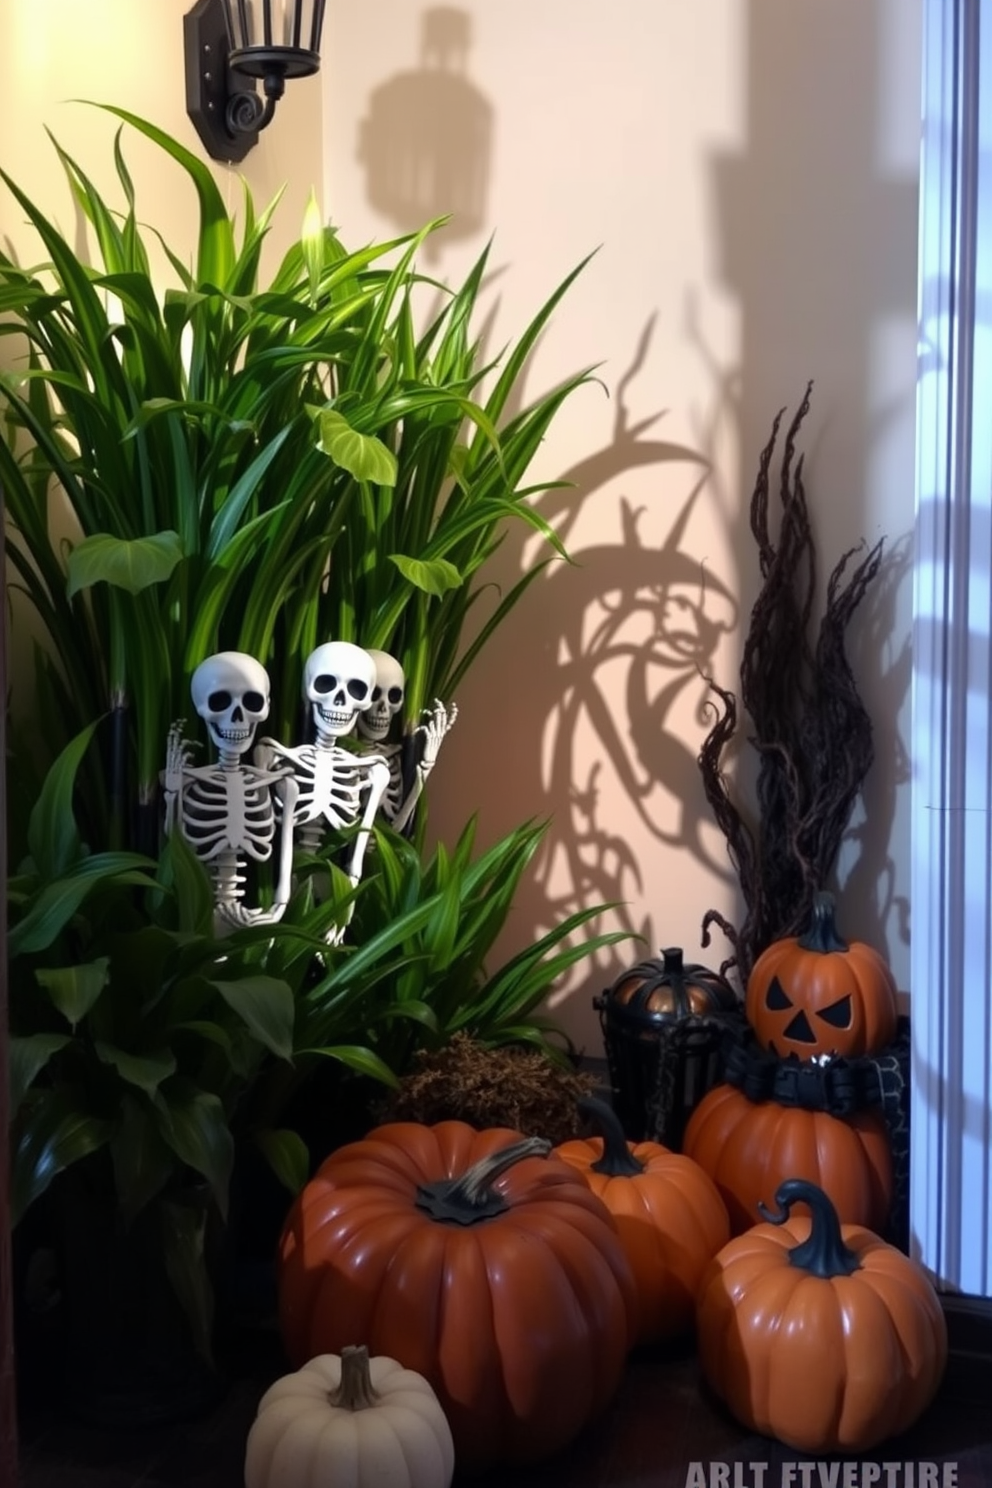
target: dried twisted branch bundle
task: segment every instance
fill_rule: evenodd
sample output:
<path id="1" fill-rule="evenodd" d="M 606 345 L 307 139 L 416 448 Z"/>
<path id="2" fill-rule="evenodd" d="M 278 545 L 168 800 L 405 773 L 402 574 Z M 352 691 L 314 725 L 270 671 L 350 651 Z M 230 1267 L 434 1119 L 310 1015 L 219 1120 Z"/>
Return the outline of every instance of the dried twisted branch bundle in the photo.
<path id="1" fill-rule="evenodd" d="M 769 525 L 770 469 L 784 411 L 778 414 L 761 458 L 750 510 L 750 527 L 758 549 L 762 588 L 752 610 L 741 662 L 741 701 L 754 729 L 748 739 L 759 754 L 756 827 L 749 823 L 735 803 L 721 761 L 738 725 L 737 699 L 709 678 L 716 720 L 701 749 L 699 762 L 705 793 L 725 839 L 747 909 L 739 927 L 711 908 L 703 918 L 703 946 L 709 945 L 711 924 L 719 925 L 734 949 L 720 969 L 725 974 L 734 968 L 743 987 L 758 956 L 774 940 L 798 933 L 807 919 L 815 893 L 825 885 L 836 860 L 850 814 L 873 759 L 872 724 L 858 694 L 845 649 L 845 631 L 882 563 L 882 540 L 851 567 L 865 543 L 844 553 L 831 573 L 815 645 L 810 638 L 816 579 L 815 549 L 803 481 L 803 458 L 796 459 L 796 437 L 810 406 L 811 382 L 786 434 L 780 474 L 780 520 L 777 547 Z"/>

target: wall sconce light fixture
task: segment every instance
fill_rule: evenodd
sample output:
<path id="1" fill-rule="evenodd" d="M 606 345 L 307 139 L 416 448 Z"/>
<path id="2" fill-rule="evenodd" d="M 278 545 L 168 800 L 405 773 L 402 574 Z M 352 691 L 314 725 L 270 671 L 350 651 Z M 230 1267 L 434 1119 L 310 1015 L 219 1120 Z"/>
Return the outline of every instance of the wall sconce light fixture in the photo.
<path id="1" fill-rule="evenodd" d="M 272 118 L 287 79 L 312 75 L 320 69 L 319 47 L 326 0 L 198 0 L 184 17 L 187 111 L 210 157 L 233 164 L 243 159 Z M 255 91 L 255 79 L 262 81 L 262 96 Z"/>

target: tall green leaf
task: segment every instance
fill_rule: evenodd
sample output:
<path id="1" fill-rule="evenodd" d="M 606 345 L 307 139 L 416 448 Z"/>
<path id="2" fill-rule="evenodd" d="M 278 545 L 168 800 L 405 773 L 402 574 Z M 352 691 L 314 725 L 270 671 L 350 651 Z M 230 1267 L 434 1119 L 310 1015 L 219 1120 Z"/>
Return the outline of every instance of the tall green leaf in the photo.
<path id="1" fill-rule="evenodd" d="M 229 980 L 215 979 L 210 983 L 228 1005 L 246 1024 L 254 1036 L 278 1058 L 288 1059 L 292 1056 L 295 1009 L 291 989 L 285 981 L 261 974 Z"/>
<path id="2" fill-rule="evenodd" d="M 98 725 L 95 720 L 81 731 L 62 751 L 48 773 L 29 820 L 28 845 L 36 868 L 42 880 L 54 879 L 71 867 L 80 850 L 80 841 L 75 817 L 73 797 L 78 769 Z"/>

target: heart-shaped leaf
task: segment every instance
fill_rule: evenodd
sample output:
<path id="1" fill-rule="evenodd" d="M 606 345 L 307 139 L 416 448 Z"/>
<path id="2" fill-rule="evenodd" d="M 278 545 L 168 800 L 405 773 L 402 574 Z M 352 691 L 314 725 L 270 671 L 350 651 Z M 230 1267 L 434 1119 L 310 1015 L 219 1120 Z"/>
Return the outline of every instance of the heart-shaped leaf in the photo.
<path id="1" fill-rule="evenodd" d="M 390 554 L 390 560 L 407 580 L 419 590 L 435 597 L 441 597 L 447 592 L 461 587 L 464 579 L 454 564 L 444 559 L 422 560 L 399 554 Z"/>
<path id="2" fill-rule="evenodd" d="M 335 410 L 323 410 L 318 419 L 318 446 L 337 466 L 346 471 L 359 481 L 393 487 L 397 478 L 397 461 L 392 452 L 376 437 L 362 434 L 352 428 L 343 414 Z"/>
<path id="3" fill-rule="evenodd" d="M 104 533 L 94 534 L 81 540 L 69 553 L 67 593 L 70 598 L 79 591 L 103 581 L 133 594 L 168 579 L 184 555 L 180 539 L 176 531 L 163 531 L 148 537 L 128 540 Z"/>
<path id="4" fill-rule="evenodd" d="M 35 978 L 48 994 L 52 1002 L 69 1022 L 74 1030 L 96 1002 L 109 980 L 109 957 L 101 957 L 91 962 L 71 966 L 35 970 Z"/>
<path id="5" fill-rule="evenodd" d="M 150 1054 L 136 1055 L 104 1042 L 96 1041 L 94 1047 L 98 1057 L 103 1062 L 113 1066 L 124 1081 L 151 1094 L 161 1083 L 176 1071 L 176 1060 L 169 1050 L 159 1050 Z"/>

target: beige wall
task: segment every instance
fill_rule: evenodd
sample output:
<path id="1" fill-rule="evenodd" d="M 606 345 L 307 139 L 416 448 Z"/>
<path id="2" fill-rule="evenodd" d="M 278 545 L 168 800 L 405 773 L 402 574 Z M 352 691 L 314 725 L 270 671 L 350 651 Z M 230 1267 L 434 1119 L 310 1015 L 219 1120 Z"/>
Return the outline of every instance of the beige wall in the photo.
<path id="1" fill-rule="evenodd" d="M 892 563 L 851 631 L 859 684 L 875 721 L 878 758 L 842 869 L 844 928 L 887 949 L 902 987 L 907 976 L 909 535 L 912 527 L 920 0 L 627 0 L 610 8 L 590 0 L 464 0 L 443 18 L 433 57 L 424 52 L 424 11 L 404 0 L 337 0 L 328 9 L 322 79 L 294 84 L 243 171 L 261 203 L 286 182 L 272 249 L 296 233 L 310 187 L 324 175 L 326 210 L 350 244 L 393 231 L 405 211 L 457 210 L 444 247 L 428 268 L 457 280 L 492 231 L 494 342 L 516 333 L 559 278 L 590 249 L 600 250 L 557 314 L 528 374 L 532 392 L 593 361 L 605 385 L 580 391 L 552 429 L 537 474 L 576 480 L 574 494 L 546 502 L 577 561 L 536 586 L 458 699 L 462 712 L 432 783 L 433 830 L 451 838 L 475 810 L 488 840 L 533 814 L 552 814 L 551 848 L 515 912 L 505 948 L 523 944 L 574 905 L 620 897 L 626 906 L 604 922 L 637 928 L 651 950 L 673 943 L 716 965 L 724 945 L 700 951 L 698 925 L 710 905 L 735 914 L 735 885 L 700 789 L 694 757 L 707 727 L 697 665 L 735 687 L 740 630 L 756 591 L 755 562 L 745 518 L 757 455 L 779 406 L 795 407 L 808 377 L 817 381 L 805 435 L 808 491 L 824 567 L 858 539 L 886 534 Z M 73 214 L 44 125 L 112 192 L 111 119 L 67 100 L 86 97 L 134 108 L 198 150 L 184 107 L 181 0 L 4 0 L 0 8 L 0 163 L 64 226 Z M 147 217 L 192 246 L 195 201 L 180 173 L 137 138 L 126 143 Z M 599 1048 L 590 995 L 640 951 L 631 945 L 566 988 L 556 1010 L 582 1045 Z M 534 555 L 511 539 L 494 577 L 512 580 Z M 22 247 L 25 233 L 5 199 L 0 232 Z M 229 203 L 238 201 L 237 173 L 217 166 Z M 425 166 L 442 153 L 439 190 Z"/>
<path id="2" fill-rule="evenodd" d="M 83 249 L 86 235 L 46 128 L 76 160 L 113 206 L 123 202 L 113 163 L 113 137 L 120 120 L 75 100 L 112 104 L 143 116 L 206 159 L 185 109 L 183 18 L 190 0 L 0 0 L 0 167 Z M 213 168 L 229 209 L 239 214 L 242 198 L 241 176 L 248 182 L 259 208 L 286 187 L 268 239 L 264 265 L 275 265 L 299 231 L 311 188 L 320 193 L 322 176 L 321 93 L 317 78 L 296 83 L 280 105 L 279 119 L 237 169 L 216 163 Z M 196 241 L 198 201 L 183 170 L 134 130 L 124 129 L 123 150 L 136 186 L 141 220 L 161 231 L 173 250 L 192 262 Z M 11 704 L 18 713 L 30 711 L 33 673 L 28 636 L 37 629 L 33 611 L 14 596 L 16 643 L 10 650 Z M 25 263 L 38 257 L 38 241 L 4 187 L 0 187 L 0 241 Z M 173 282 L 162 259 L 163 283 Z"/>
<path id="3" fill-rule="evenodd" d="M 326 205 L 347 241 L 354 244 L 445 209 L 457 214 L 433 270 L 457 280 L 493 231 L 495 344 L 514 334 L 561 276 L 591 248 L 600 251 L 557 314 L 529 373 L 532 392 L 593 361 L 606 387 L 580 391 L 551 430 L 539 474 L 578 480 L 572 497 L 547 501 L 578 563 L 538 584 L 457 700 L 462 711 L 431 784 L 433 830 L 448 838 L 477 810 L 487 840 L 532 814 L 553 814 L 552 847 L 517 909 L 506 947 L 521 945 L 574 904 L 622 898 L 627 908 L 607 920 L 643 930 L 649 951 L 675 943 L 715 966 L 725 946 L 699 949 L 699 920 L 710 905 L 735 914 L 735 884 L 702 794 L 694 757 L 707 728 L 697 664 L 734 688 L 741 628 L 756 592 L 756 567 L 746 514 L 757 457 L 777 408 L 797 405 L 808 377 L 817 382 L 804 436 L 808 493 L 823 568 L 858 540 L 886 535 L 891 562 L 850 632 L 858 680 L 876 728 L 877 761 L 841 867 L 843 928 L 886 949 L 903 988 L 907 981 L 909 536 L 913 519 L 916 253 L 921 0 L 559 0 L 466 0 L 431 22 L 408 0 L 339 0 L 330 8 L 325 50 Z M 567 989 L 556 1010 L 582 1045 L 599 1048 L 590 995 L 639 952 L 630 946 Z M 532 559 L 534 547 L 510 540 L 497 575 L 510 580 Z"/>
<path id="4" fill-rule="evenodd" d="M 64 231 L 73 211 L 58 161 L 45 133 L 46 126 L 103 189 L 117 197 L 111 150 L 116 119 L 72 100 L 108 103 L 139 113 L 202 155 L 198 138 L 186 115 L 183 49 L 183 17 L 192 0 L 4 0 L 0 8 L 0 165 L 49 213 L 57 216 Z M 320 191 L 322 167 L 320 83 L 316 78 L 296 83 L 281 105 L 279 126 L 263 136 L 240 168 L 214 167 L 230 208 L 240 202 L 239 170 L 247 180 L 260 206 L 286 185 L 285 199 L 272 230 L 273 253 L 297 235 L 311 185 Z M 194 244 L 196 198 L 180 169 L 132 131 L 125 140 L 125 156 L 131 164 L 145 218 L 165 232 L 172 244 Z M 0 231 L 18 244 L 28 241 L 5 193 L 0 200 Z"/>

